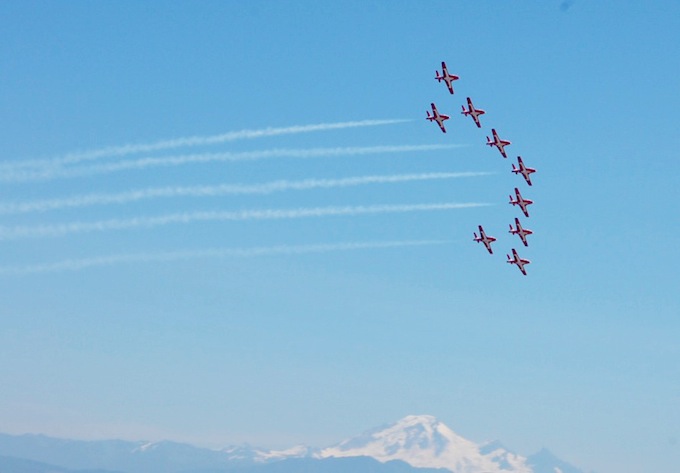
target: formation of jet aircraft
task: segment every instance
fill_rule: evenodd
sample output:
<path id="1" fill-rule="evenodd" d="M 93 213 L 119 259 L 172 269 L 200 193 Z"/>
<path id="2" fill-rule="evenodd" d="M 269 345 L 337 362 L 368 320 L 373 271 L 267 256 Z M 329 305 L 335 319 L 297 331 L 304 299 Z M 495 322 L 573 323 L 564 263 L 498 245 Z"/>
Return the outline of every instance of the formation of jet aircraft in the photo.
<path id="1" fill-rule="evenodd" d="M 496 129 L 492 127 L 491 132 L 492 138 L 486 137 L 486 145 L 497 148 L 503 158 L 507 158 L 506 147 L 512 144 L 509 140 L 501 139 Z M 523 161 L 521 156 L 517 156 L 517 166 L 512 163 L 512 173 L 523 177 L 528 186 L 532 186 L 531 174 L 536 172 L 536 169 L 526 166 Z M 481 128 L 480 116 L 486 114 L 485 110 L 475 108 L 470 97 L 466 97 L 467 106 L 461 105 L 463 117 L 471 116 L 477 128 Z M 528 206 L 534 204 L 532 200 L 523 197 L 518 187 L 514 188 L 515 198 L 511 194 L 508 201 L 513 207 L 518 205 L 525 217 L 529 218 Z M 454 94 L 452 82 L 460 79 L 459 75 L 449 74 L 446 63 L 441 62 L 442 69 L 441 73 L 437 70 L 434 75 L 438 83 L 444 81 L 450 94 Z M 523 245 L 528 248 L 527 236 L 533 234 L 532 230 L 523 227 L 518 218 L 514 217 L 514 225 L 509 225 L 509 234 L 518 235 Z M 493 254 L 491 244 L 497 241 L 495 237 L 487 235 L 482 225 L 478 225 L 479 235 L 473 231 L 473 241 L 483 244 L 489 254 Z M 434 103 L 431 103 L 432 113 L 428 111 L 426 119 L 431 122 L 436 122 L 443 133 L 447 133 L 443 122 L 449 119 L 449 116 L 439 112 Z M 530 264 L 530 260 L 520 257 L 515 248 L 511 248 L 512 256 L 507 255 L 507 263 L 516 265 L 523 275 L 527 275 L 525 266 Z"/>

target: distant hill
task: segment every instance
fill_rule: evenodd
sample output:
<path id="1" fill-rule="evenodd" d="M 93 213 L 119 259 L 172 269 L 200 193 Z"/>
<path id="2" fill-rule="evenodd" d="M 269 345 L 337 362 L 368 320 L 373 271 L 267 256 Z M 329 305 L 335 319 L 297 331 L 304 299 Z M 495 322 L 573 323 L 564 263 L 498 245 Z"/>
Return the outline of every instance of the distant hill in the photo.
<path id="1" fill-rule="evenodd" d="M 302 458 L 282 460 L 270 464 L 245 466 L 218 470 L 190 470 L 181 473 L 349 473 L 449 473 L 446 469 L 415 468 L 402 461 L 393 461 L 382 463 L 370 457 L 353 457 L 349 458 L 332 458 L 324 459 Z"/>
<path id="2" fill-rule="evenodd" d="M 85 441 L 52 438 L 42 435 L 28 435 L 14 436 L 0 434 L 0 454 L 59 466 L 69 470 L 107 470 L 128 473 L 170 473 L 199 468 L 225 468 L 231 465 L 236 466 L 239 462 L 230 462 L 226 453 L 173 442 L 133 442 L 117 440 Z"/>
<path id="3" fill-rule="evenodd" d="M 427 468 L 423 469 L 415 468 L 401 461 L 392 461 L 383 463 L 368 457 L 354 457 L 350 458 L 340 458 L 318 459 L 309 458 L 281 460 L 270 464 L 242 466 L 228 466 L 216 469 L 190 469 L 181 471 L 181 473 L 345 473 L 349 472 L 356 473 L 445 473 L 449 470 Z M 110 470 L 97 470 L 70 469 L 37 461 L 14 457 L 0 456 L 0 473 L 123 473 Z M 149 473 L 163 473 L 159 466 L 150 468 Z"/>
<path id="4" fill-rule="evenodd" d="M 0 473 L 121 473 L 104 470 L 71 470 L 57 466 L 31 460 L 20 458 L 5 456 L 0 456 Z"/>
<path id="5" fill-rule="evenodd" d="M 546 449 L 543 449 L 535 454 L 528 457 L 528 462 L 531 466 L 534 473 L 584 473 L 577 468 L 558 458 Z"/>

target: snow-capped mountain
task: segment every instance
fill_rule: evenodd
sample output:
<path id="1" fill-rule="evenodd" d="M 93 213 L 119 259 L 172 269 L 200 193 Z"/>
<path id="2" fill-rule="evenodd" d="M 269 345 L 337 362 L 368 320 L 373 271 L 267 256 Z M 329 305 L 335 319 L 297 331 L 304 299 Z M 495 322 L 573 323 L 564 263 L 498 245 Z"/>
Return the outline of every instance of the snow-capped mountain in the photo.
<path id="1" fill-rule="evenodd" d="M 117 440 L 91 441 L 56 439 L 40 435 L 15 436 L 0 434 L 0 471 L 17 471 L 36 473 L 79 470 L 104 470 L 128 473 L 252 473 L 254 465 L 259 473 L 335 473 L 348 471 L 362 473 L 584 473 L 545 450 L 527 458 L 507 450 L 498 441 L 479 445 L 460 436 L 436 418 L 426 415 L 411 415 L 389 425 L 374 429 L 330 447 L 319 449 L 303 446 L 297 446 L 284 450 L 269 450 L 247 446 L 229 447 L 219 450 L 212 450 L 174 442 L 130 442 Z M 44 467 L 34 463 L 41 462 Z"/>
<path id="2" fill-rule="evenodd" d="M 284 450 L 275 450 L 261 451 L 258 460 L 262 462 L 269 462 L 292 458 L 318 458 L 318 450 L 319 449 L 302 445 L 298 445 Z"/>
<path id="3" fill-rule="evenodd" d="M 229 461 L 243 463 L 268 463 L 280 460 L 296 458 L 317 458 L 318 449 L 303 445 L 296 446 L 282 450 L 270 450 L 250 447 L 248 446 L 229 446 L 219 451 L 224 453 Z"/>
<path id="4" fill-rule="evenodd" d="M 454 473 L 533 473 L 525 458 L 508 451 L 499 445 L 491 448 L 484 448 L 458 435 L 444 424 L 432 416 L 424 415 L 410 415 L 391 425 L 371 430 L 342 442 L 335 446 L 324 449 L 318 454 L 320 458 L 339 457 L 368 456 L 383 462 L 394 460 L 400 460 L 419 468 L 444 468 Z"/>

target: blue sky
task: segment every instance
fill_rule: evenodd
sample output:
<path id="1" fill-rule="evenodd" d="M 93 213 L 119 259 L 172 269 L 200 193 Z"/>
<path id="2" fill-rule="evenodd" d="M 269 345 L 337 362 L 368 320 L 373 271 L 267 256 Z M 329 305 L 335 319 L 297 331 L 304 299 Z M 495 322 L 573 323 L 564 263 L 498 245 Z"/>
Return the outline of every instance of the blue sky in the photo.
<path id="1" fill-rule="evenodd" d="M 162 188 L 434 173 L 480 172 L 488 175 L 279 192 L 262 195 L 181 196 L 1 215 L 0 310 L 0 430 L 10 433 L 37 432 L 80 438 L 167 438 L 214 446 L 245 442 L 274 448 L 301 442 L 321 447 L 406 414 L 433 414 L 472 441 L 499 439 L 524 455 L 545 446 L 584 469 L 605 472 L 671 471 L 680 459 L 680 301 L 677 134 L 680 10 L 675 2 L 571 1 L 304 2 L 4 2 L 0 7 L 0 114 L 2 205 Z M 10 176 L 22 161 L 60 159 L 72 153 L 230 132 L 372 119 L 407 120 L 397 123 L 236 140 L 223 143 L 108 156 L 68 165 L 82 176 L 23 181 Z M 220 220 L 51 235 L 35 227 L 211 212 L 442 203 L 486 203 L 485 207 L 272 220 Z M 279 156 L 247 161 L 196 163 L 94 173 L 84 167 L 168 156 L 406 145 L 440 149 L 302 158 Z M 171 258 L 179 252 L 342 244 L 429 241 L 417 246 L 241 256 Z M 532 260 L 525 278 L 503 259 L 520 242 L 507 235 L 507 225 L 520 213 L 506 202 L 515 185 L 536 202 L 524 224 L 535 232 L 520 253 Z M 167 255 L 164 261 L 138 260 L 17 275 L 17 270 L 67 261 L 87 261 L 113 255 Z M 432 78 L 442 59 L 459 76 L 453 97 Z M 512 142 L 507 161 L 483 143 L 492 126 Z M 517 154 L 537 170 L 531 189 L 508 170 Z M 492 257 L 470 239 L 479 223 L 499 239 Z M 431 101 L 450 116 L 446 135 L 423 119 Z M 458 113 L 467 95 L 485 112 L 480 130 Z"/>

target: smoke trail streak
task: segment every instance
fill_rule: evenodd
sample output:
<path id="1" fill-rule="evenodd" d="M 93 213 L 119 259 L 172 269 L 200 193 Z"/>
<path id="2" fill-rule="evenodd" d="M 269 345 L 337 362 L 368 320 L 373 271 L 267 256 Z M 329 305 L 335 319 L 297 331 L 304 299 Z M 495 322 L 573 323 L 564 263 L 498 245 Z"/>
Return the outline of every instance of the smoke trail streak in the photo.
<path id="1" fill-rule="evenodd" d="M 404 241 L 389 241 L 338 243 L 294 246 L 286 245 L 267 247 L 210 249 L 155 253 L 138 253 L 114 255 L 90 258 L 66 260 L 60 262 L 20 266 L 10 266 L 0 267 L 0 275 L 15 275 L 71 271 L 75 271 L 92 267 L 113 265 L 124 263 L 147 262 L 168 262 L 200 258 L 235 258 L 282 255 L 292 255 L 373 249 L 384 249 L 445 244 L 449 242 L 442 240 L 408 240 Z"/>
<path id="2" fill-rule="evenodd" d="M 398 183 L 414 181 L 437 180 L 470 177 L 487 176 L 489 172 L 459 172 L 455 173 L 429 173 L 394 175 L 380 175 L 364 176 L 335 179 L 309 179 L 297 181 L 280 180 L 266 183 L 250 185 L 244 184 L 226 184 L 210 186 L 182 186 L 149 188 L 114 194 L 92 194 L 59 199 L 43 200 L 30 202 L 0 203 L 0 215 L 19 214 L 109 204 L 121 204 L 156 198 L 191 197 L 209 197 L 229 195 L 257 194 L 262 195 L 291 190 L 304 190 L 338 188 L 364 185 Z"/>
<path id="3" fill-rule="evenodd" d="M 44 159 L 28 160 L 17 163 L 0 163 L 0 170 L 5 171 L 15 168 L 42 166 L 52 167 L 78 163 L 112 156 L 122 156 L 139 153 L 196 146 L 210 145 L 240 140 L 283 135 L 296 134 L 361 127 L 386 125 L 407 122 L 412 120 L 396 119 L 385 119 L 381 120 L 367 120 L 292 126 L 288 127 L 271 127 L 255 130 L 241 130 L 216 135 L 184 137 L 180 138 L 158 141 L 154 143 L 140 144 L 131 144 L 120 146 L 115 146 L 81 152 L 73 153 L 50 159 Z"/>
<path id="4" fill-rule="evenodd" d="M 57 167 L 46 167 L 36 170 L 9 170 L 0 172 L 0 181 L 11 182 L 43 181 L 57 179 L 83 177 L 129 170 L 142 170 L 154 167 L 161 167 L 218 162 L 252 161 L 279 157 L 290 158 L 305 158 L 351 156 L 374 154 L 433 151 L 462 147 L 465 145 L 450 144 L 448 145 L 390 145 L 359 147 L 318 148 L 300 149 L 276 149 L 242 152 L 204 153 L 172 156 L 150 157 L 89 166 L 80 166 L 72 168 Z"/>
<path id="5" fill-rule="evenodd" d="M 194 222 L 225 221 L 277 220 L 336 216 L 352 216 L 446 210 L 486 206 L 491 204 L 475 203 L 434 203 L 425 204 L 317 207 L 313 208 L 247 210 L 239 211 L 207 211 L 169 214 L 153 217 L 139 217 L 128 219 L 113 219 L 90 222 L 75 222 L 63 224 L 28 226 L 0 227 L 0 240 L 12 240 L 26 238 L 55 237 L 76 233 L 99 232 L 137 228 L 149 228 L 173 224 L 185 224 Z"/>

